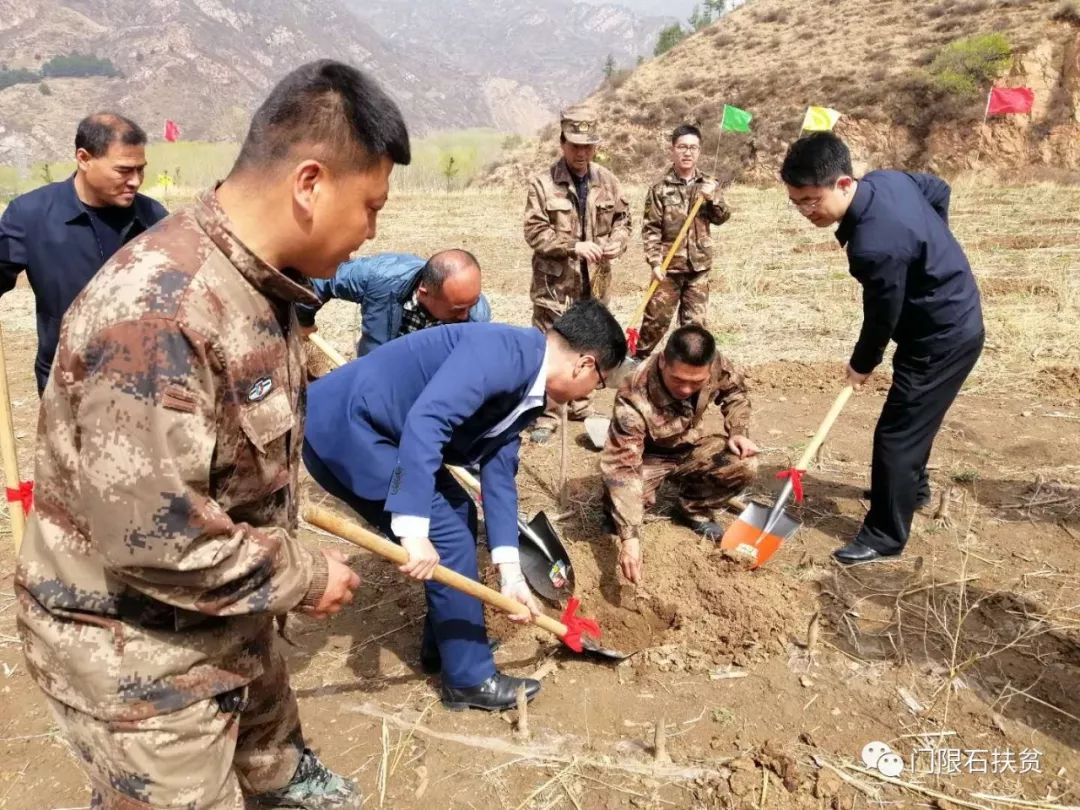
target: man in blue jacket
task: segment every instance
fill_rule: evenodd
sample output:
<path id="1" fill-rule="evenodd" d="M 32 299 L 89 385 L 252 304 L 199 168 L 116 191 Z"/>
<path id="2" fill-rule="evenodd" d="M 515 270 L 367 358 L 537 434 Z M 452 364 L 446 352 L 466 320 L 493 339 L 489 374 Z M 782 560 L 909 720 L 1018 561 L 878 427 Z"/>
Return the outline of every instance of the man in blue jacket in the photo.
<path id="1" fill-rule="evenodd" d="M 441 699 L 447 708 L 500 710 L 514 706 L 517 687 L 523 683 L 530 698 L 541 688 L 538 682 L 509 677 L 496 671 L 486 633 L 481 602 L 429 579 L 438 562 L 463 575 L 478 580 L 475 509 L 467 495 L 442 465 L 479 465 L 490 558 L 499 571 L 503 593 L 525 604 L 534 614 L 540 610 L 522 576 L 518 552 L 516 475 L 521 432 L 545 410 L 545 396 L 561 404 L 605 386 L 608 375 L 625 359 L 626 344 L 620 325 L 601 303 L 588 299 L 570 307 L 545 335 L 537 329 L 497 324 L 461 324 L 426 330 L 391 342 L 316 381 L 310 388 L 303 458 L 313 478 L 385 534 L 396 538 L 410 555 L 401 572 L 426 582 L 428 610 L 420 658 L 427 672 L 442 671 Z"/>
<path id="2" fill-rule="evenodd" d="M 36 301 L 38 345 L 35 372 L 39 396 L 45 388 L 58 342 L 62 316 L 87 283 L 119 248 L 166 216 L 168 212 L 157 201 L 137 193 L 144 179 L 146 134 L 135 122 L 114 113 L 97 113 L 83 119 L 78 126 L 75 139 L 76 172 L 68 179 L 46 185 L 13 199 L 0 218 L 0 296 L 14 288 L 19 274 L 26 270 Z"/>
<path id="3" fill-rule="evenodd" d="M 336 298 L 360 304 L 361 335 L 357 348 L 358 357 L 393 339 L 430 326 L 468 321 L 487 322 L 492 318 L 487 300 L 481 293 L 481 271 L 475 256 L 461 248 L 437 252 L 427 260 L 411 254 L 387 253 L 352 260 L 341 265 L 333 278 L 314 281 L 315 292 L 323 302 Z M 298 307 L 298 317 L 302 327 L 314 328 L 315 308 Z"/>
<path id="4" fill-rule="evenodd" d="M 780 172 L 792 204 L 818 228 L 838 223 L 837 239 L 846 249 L 851 273 L 863 287 L 863 325 L 846 370 L 846 381 L 860 386 L 880 362 L 890 339 L 896 343 L 893 365 L 893 381 L 874 434 L 869 512 L 856 538 L 833 554 L 843 564 L 862 563 L 899 555 L 908 541 L 914 511 L 931 499 L 927 467 L 934 439 L 947 413 L 981 353 L 985 335 L 978 289 L 966 256 L 948 227 L 949 185 L 933 175 L 875 170 L 856 181 L 847 145 L 832 133 L 820 133 L 797 140 L 789 149 Z"/>

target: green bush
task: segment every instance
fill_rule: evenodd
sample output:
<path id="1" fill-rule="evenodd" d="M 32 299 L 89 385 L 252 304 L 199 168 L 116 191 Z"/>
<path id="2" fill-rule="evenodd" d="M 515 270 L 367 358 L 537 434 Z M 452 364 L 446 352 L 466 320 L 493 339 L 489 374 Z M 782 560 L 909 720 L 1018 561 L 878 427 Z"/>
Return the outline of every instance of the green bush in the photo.
<path id="1" fill-rule="evenodd" d="M 679 23 L 674 23 L 660 31 L 656 45 L 654 49 L 654 56 L 659 56 L 670 50 L 683 39 L 687 36 L 687 32 L 683 29 Z"/>
<path id="2" fill-rule="evenodd" d="M 929 72 L 936 87 L 949 94 L 959 96 L 974 96 L 984 90 L 1009 65 L 1012 48 L 1004 34 L 993 33 L 962 38 L 948 44 L 939 51 L 930 65 Z"/>
<path id="3" fill-rule="evenodd" d="M 104 59 L 88 54 L 75 54 L 55 56 L 42 66 L 41 73 L 43 77 L 87 77 L 94 76 L 113 77 L 121 75 L 117 69 L 109 59 Z"/>
<path id="4" fill-rule="evenodd" d="M 52 92 L 50 88 L 42 81 L 39 85 L 39 91 L 41 95 L 46 96 L 51 96 Z"/>
<path id="5" fill-rule="evenodd" d="M 0 90 L 17 84 L 32 83 L 39 81 L 40 76 L 32 71 L 24 69 L 9 69 L 0 67 Z"/>

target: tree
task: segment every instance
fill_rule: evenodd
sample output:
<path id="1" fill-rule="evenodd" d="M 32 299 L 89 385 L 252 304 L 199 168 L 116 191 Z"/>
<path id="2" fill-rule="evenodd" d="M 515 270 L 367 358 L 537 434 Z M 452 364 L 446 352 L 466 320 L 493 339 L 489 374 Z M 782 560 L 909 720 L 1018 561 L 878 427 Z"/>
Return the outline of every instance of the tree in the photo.
<path id="1" fill-rule="evenodd" d="M 659 56 L 670 50 L 683 39 L 686 37 L 687 33 L 678 22 L 673 24 L 661 30 L 659 34 L 657 43 L 654 49 L 654 56 Z"/>
<path id="2" fill-rule="evenodd" d="M 52 58 L 41 67 L 41 75 L 45 77 L 83 77 L 94 76 L 113 77 L 121 75 L 117 69 L 109 59 L 104 59 L 88 54 L 73 53 L 68 55 L 59 55 Z"/>
<path id="3" fill-rule="evenodd" d="M 609 53 L 604 64 L 604 74 L 606 80 L 610 81 L 615 72 L 616 66 L 613 55 Z"/>
<path id="4" fill-rule="evenodd" d="M 712 23 L 712 10 L 707 2 L 704 8 L 699 8 L 696 4 L 693 8 L 690 16 L 688 22 L 692 31 L 696 32 L 701 30 Z"/>
<path id="5" fill-rule="evenodd" d="M 460 168 L 456 163 L 453 153 L 447 155 L 443 162 L 442 173 L 446 181 L 446 190 L 448 194 L 451 190 L 452 182 L 454 178 L 459 172 Z"/>
<path id="6" fill-rule="evenodd" d="M 713 13 L 718 17 L 722 16 L 728 11 L 731 4 L 730 0 L 704 0 L 703 4 L 705 8 Z"/>

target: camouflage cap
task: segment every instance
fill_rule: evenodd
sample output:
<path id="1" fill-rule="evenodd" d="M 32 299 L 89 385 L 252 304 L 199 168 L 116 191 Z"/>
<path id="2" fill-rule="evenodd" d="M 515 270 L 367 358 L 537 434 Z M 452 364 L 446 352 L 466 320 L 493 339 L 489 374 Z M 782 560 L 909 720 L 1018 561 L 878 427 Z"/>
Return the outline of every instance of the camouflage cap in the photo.
<path id="1" fill-rule="evenodd" d="M 570 107 L 561 112 L 561 132 L 568 142 L 578 144 L 596 144 L 600 143 L 597 115 L 594 109 L 587 105 L 582 104 Z"/>

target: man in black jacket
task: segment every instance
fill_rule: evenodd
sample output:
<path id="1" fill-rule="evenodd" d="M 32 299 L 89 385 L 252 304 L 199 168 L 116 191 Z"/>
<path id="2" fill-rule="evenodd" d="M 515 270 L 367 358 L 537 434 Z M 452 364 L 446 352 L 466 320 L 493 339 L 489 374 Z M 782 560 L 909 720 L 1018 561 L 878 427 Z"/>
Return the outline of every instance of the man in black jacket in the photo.
<path id="1" fill-rule="evenodd" d="M 948 227 L 949 185 L 936 176 L 877 170 L 855 180 L 848 147 L 833 133 L 819 133 L 796 140 L 787 153 L 780 173 L 792 204 L 818 228 L 840 223 L 835 236 L 847 251 L 850 273 L 863 285 L 863 325 L 846 370 L 847 382 L 858 387 L 881 361 L 890 339 L 898 344 L 893 359 L 893 381 L 874 434 L 869 512 L 856 538 L 833 554 L 841 564 L 868 562 L 901 554 L 908 539 L 914 511 L 929 501 L 930 491 L 926 467 L 936 433 L 983 349 L 984 332 L 979 293 L 967 258 Z"/>
<path id="2" fill-rule="evenodd" d="M 84 118 L 78 125 L 75 141 L 76 172 L 68 179 L 46 185 L 13 199 L 0 218 L 0 297 L 15 286 L 19 273 L 26 271 L 36 299 L 38 346 L 35 368 L 39 396 L 44 389 L 57 347 L 62 317 L 73 301 L 106 261 L 122 246 L 166 216 L 168 212 L 156 201 L 137 192 L 144 180 L 146 134 L 135 122 L 114 113 L 97 113 Z"/>

